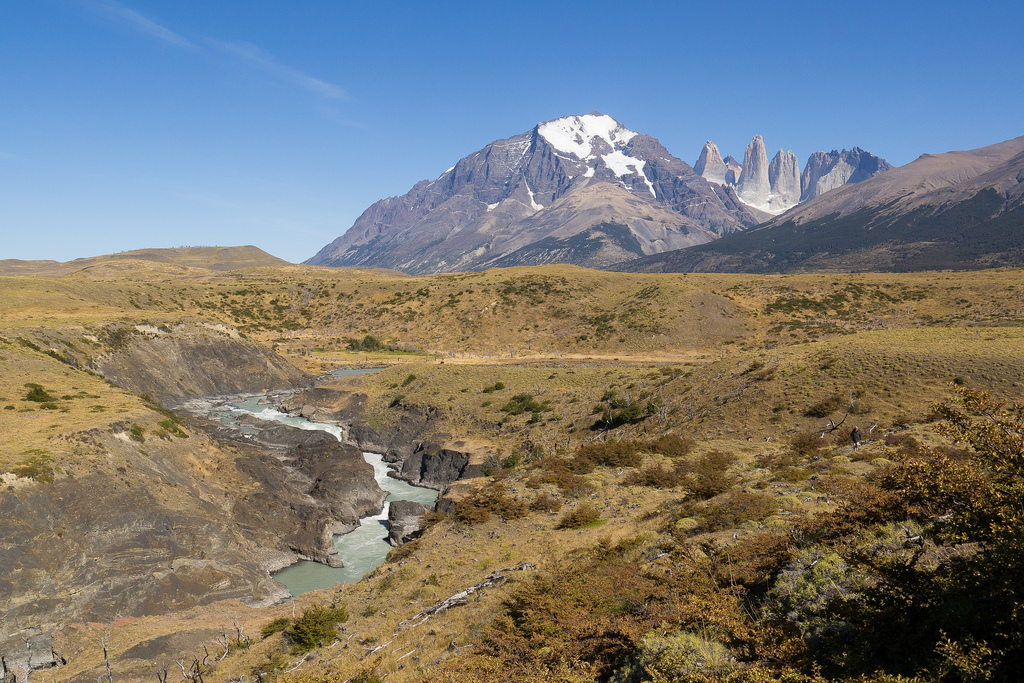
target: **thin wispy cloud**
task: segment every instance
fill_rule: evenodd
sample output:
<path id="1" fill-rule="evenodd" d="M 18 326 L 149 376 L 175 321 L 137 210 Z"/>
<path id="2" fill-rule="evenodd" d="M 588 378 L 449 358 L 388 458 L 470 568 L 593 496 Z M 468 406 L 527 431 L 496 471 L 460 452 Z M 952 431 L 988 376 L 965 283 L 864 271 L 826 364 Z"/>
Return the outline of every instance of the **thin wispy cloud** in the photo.
<path id="1" fill-rule="evenodd" d="M 113 0 L 103 0 L 97 4 L 98 10 L 109 17 L 123 21 L 139 32 L 146 34 L 168 44 L 179 48 L 192 50 L 198 47 L 186 38 L 175 32 L 146 17 L 140 13 Z"/>
<path id="2" fill-rule="evenodd" d="M 323 99 L 331 101 L 344 101 L 349 99 L 348 93 L 340 86 L 310 75 L 301 70 L 282 63 L 267 51 L 257 45 L 240 41 L 226 41 L 207 37 L 196 43 L 116 0 L 95 0 L 92 6 L 96 11 L 110 19 L 128 25 L 133 29 L 172 46 L 187 50 L 212 51 L 233 59 L 276 80 L 307 91 Z"/>
<path id="3" fill-rule="evenodd" d="M 270 53 L 255 45 L 245 42 L 230 42 L 211 39 L 206 39 L 207 44 L 225 54 L 237 59 L 282 81 L 301 88 L 321 97 L 334 100 L 346 100 L 349 96 L 343 88 L 312 76 L 300 70 L 278 62 Z"/>
<path id="4" fill-rule="evenodd" d="M 0 150 L 0 160 L 22 163 L 26 162 L 28 160 L 23 157 Z"/>

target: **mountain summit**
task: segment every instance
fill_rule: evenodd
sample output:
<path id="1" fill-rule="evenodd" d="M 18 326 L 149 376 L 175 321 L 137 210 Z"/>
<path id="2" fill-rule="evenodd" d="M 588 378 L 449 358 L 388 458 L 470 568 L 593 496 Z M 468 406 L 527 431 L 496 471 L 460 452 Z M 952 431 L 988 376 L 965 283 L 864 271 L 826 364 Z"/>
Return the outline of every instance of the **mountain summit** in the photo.
<path id="1" fill-rule="evenodd" d="M 711 183 L 734 188 L 741 202 L 751 208 L 774 216 L 787 211 L 797 205 L 848 183 L 858 183 L 893 168 L 888 162 L 857 147 L 849 151 L 814 152 L 809 158 L 801 174 L 796 155 L 791 151 L 785 152 L 780 148 L 769 164 L 762 136 L 756 134 L 745 150 L 743 165 L 738 165 L 731 156 L 723 160 L 716 145 L 710 141 L 706 142 L 693 169 Z"/>
<path id="2" fill-rule="evenodd" d="M 805 171 L 805 190 L 824 192 L 758 227 L 686 250 L 647 256 L 613 267 L 617 270 L 652 272 L 803 272 L 960 270 L 1024 265 L 1024 136 L 976 149 L 924 155 L 909 164 L 874 174 L 878 159 L 860 150 L 813 154 Z"/>
<path id="3" fill-rule="evenodd" d="M 406 195 L 381 200 L 369 207 L 346 232 L 306 262 L 314 265 L 387 267 L 413 274 L 478 270 L 499 266 L 566 263 L 599 268 L 624 260 L 700 244 L 759 223 L 765 217 L 742 204 L 731 186 L 710 184 L 683 161 L 671 155 L 655 138 L 628 129 L 612 117 L 593 112 L 539 123 L 530 131 L 494 142 L 463 158 L 433 181 L 420 181 Z"/>

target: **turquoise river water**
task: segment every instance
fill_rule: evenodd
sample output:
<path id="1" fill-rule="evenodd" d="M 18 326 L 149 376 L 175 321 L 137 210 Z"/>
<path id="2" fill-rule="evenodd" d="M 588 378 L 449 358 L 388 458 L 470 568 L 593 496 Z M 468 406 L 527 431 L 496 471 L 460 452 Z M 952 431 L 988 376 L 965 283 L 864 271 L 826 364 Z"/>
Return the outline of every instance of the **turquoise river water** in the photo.
<path id="1" fill-rule="evenodd" d="M 360 526 L 350 533 L 335 537 L 338 556 L 345 564 L 343 568 L 333 568 L 316 562 L 302 561 L 273 575 L 274 580 L 285 585 L 294 596 L 311 591 L 330 587 L 339 582 L 356 582 L 366 574 L 382 564 L 391 546 L 387 543 L 388 525 L 387 519 L 390 502 L 394 500 L 409 500 L 429 505 L 436 503 L 437 492 L 431 489 L 416 487 L 388 476 L 389 467 L 380 454 L 364 452 L 364 459 L 373 466 L 378 484 L 388 495 L 381 513 L 371 517 L 362 518 Z M 263 397 L 257 396 L 223 406 L 215 412 L 226 424 L 234 424 L 233 418 L 247 413 L 263 420 L 274 421 L 303 429 L 326 431 L 341 440 L 342 430 L 336 425 L 312 422 L 304 418 L 291 416 L 278 411 Z M 344 374 L 357 374 L 347 370 Z"/>

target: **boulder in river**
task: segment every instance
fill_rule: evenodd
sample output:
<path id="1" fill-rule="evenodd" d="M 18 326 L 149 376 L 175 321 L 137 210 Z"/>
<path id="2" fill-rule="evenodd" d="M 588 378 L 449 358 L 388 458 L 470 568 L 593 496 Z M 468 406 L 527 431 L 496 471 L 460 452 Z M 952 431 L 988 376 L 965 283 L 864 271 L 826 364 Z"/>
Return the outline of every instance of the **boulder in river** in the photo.
<path id="1" fill-rule="evenodd" d="M 391 503 L 389 507 L 388 519 L 390 528 L 388 542 L 393 546 L 399 546 L 423 528 L 422 516 L 432 508 L 420 503 L 404 500 L 398 500 Z"/>

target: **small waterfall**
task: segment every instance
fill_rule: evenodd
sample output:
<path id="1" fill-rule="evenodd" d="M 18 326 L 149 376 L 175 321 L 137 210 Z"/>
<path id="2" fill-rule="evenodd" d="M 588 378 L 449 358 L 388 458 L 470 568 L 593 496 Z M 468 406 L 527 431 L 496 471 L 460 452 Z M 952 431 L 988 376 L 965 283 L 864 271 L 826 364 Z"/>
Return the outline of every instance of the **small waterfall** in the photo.
<path id="1" fill-rule="evenodd" d="M 376 481 L 388 495 L 381 513 L 360 519 L 360 526 L 351 532 L 334 538 L 339 557 L 346 565 L 341 568 L 334 568 L 315 562 L 303 561 L 275 573 L 273 578 L 287 587 L 293 596 L 312 591 L 330 587 L 339 582 L 355 582 L 383 563 L 391 547 L 386 540 L 388 532 L 387 520 L 390 500 L 410 500 L 428 505 L 436 503 L 437 492 L 431 489 L 413 486 L 404 481 L 387 476 L 391 469 L 380 454 L 363 452 L 365 460 L 374 467 Z M 237 416 L 250 415 L 265 421 L 277 422 L 301 429 L 323 431 L 334 435 L 339 441 L 343 439 L 343 430 L 337 425 L 313 422 L 303 418 L 282 413 L 269 404 L 266 397 L 257 396 L 214 407 L 209 412 L 231 426 L 240 427 L 236 422 Z"/>

